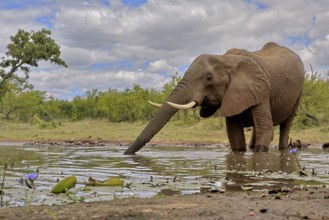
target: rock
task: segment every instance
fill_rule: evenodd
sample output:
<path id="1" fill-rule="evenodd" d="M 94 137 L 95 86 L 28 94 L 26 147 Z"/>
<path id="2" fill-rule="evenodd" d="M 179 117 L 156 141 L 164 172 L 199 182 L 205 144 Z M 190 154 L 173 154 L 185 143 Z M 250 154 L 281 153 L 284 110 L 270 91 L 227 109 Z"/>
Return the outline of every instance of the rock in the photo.
<path id="1" fill-rule="evenodd" d="M 261 213 L 266 213 L 267 211 L 267 209 L 265 208 L 263 208 L 261 209 L 260 210 Z"/>
<path id="2" fill-rule="evenodd" d="M 300 149 L 301 148 L 306 148 L 311 144 L 307 144 L 303 143 L 298 139 L 292 144 L 294 148 L 295 147 L 296 147 Z"/>
<path id="3" fill-rule="evenodd" d="M 322 147 L 324 149 L 329 149 L 329 142 L 327 142 L 323 144 Z"/>

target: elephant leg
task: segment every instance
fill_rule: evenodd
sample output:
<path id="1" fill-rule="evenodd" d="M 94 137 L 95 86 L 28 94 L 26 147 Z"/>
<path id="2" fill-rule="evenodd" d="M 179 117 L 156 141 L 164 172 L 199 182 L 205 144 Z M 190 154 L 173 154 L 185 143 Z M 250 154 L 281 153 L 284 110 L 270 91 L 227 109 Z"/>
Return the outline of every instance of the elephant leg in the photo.
<path id="1" fill-rule="evenodd" d="M 281 124 L 280 125 L 280 132 L 279 145 L 279 149 L 282 150 L 288 148 L 289 137 L 290 129 L 291 125 L 293 120 L 288 119 L 288 120 Z"/>
<path id="2" fill-rule="evenodd" d="M 267 152 L 270 144 L 273 139 L 274 133 L 272 117 L 270 109 L 270 105 L 268 101 L 266 101 L 254 107 L 253 106 L 251 110 L 254 124 L 254 134 L 255 142 L 254 151 L 259 152 Z"/>
<path id="3" fill-rule="evenodd" d="M 295 112 L 296 112 L 299 105 L 299 103 L 300 97 L 299 97 L 294 107 L 293 112 L 288 118 L 286 121 L 280 124 L 280 133 L 279 144 L 279 148 L 280 150 L 287 149 L 288 147 L 289 137 L 290 129 L 292 125 L 295 116 Z"/>
<path id="4" fill-rule="evenodd" d="M 250 139 L 249 146 L 250 149 L 254 150 L 255 146 L 255 139 L 256 141 L 255 136 L 255 130 L 256 129 L 252 128 L 252 135 Z"/>
<path id="5" fill-rule="evenodd" d="M 246 150 L 246 144 L 245 137 L 242 125 L 240 121 L 233 117 L 227 117 L 226 120 L 226 126 L 228 138 L 231 146 L 231 149 L 234 151 L 240 151 L 245 152 Z"/>

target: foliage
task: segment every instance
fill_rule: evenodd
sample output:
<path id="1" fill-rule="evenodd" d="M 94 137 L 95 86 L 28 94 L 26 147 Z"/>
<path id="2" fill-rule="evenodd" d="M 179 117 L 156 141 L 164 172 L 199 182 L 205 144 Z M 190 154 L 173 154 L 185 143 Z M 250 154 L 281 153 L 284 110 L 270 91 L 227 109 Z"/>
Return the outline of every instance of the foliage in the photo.
<path id="1" fill-rule="evenodd" d="M 50 36 L 52 31 L 45 29 L 36 32 L 32 31 L 28 32 L 20 29 L 15 36 L 10 36 L 11 42 L 7 46 L 6 57 L 1 57 L 0 67 L 3 69 L 0 69 L 0 98 L 4 96 L 9 90 L 8 85 L 14 83 L 17 85 L 21 85 L 23 89 L 30 86 L 25 82 L 29 78 L 30 68 L 33 67 L 38 67 L 38 63 L 41 61 L 47 61 L 63 66 L 67 67 L 66 63 L 60 57 L 60 47 Z M 24 76 L 20 76 L 20 74 Z"/>
<path id="2" fill-rule="evenodd" d="M 51 128 L 49 127 L 55 128 L 59 126 L 59 122 L 57 120 L 53 119 L 52 120 L 47 122 L 41 119 L 38 115 L 34 115 L 31 121 L 31 124 L 36 125 L 40 128 Z"/>
<path id="3" fill-rule="evenodd" d="M 306 76 L 301 102 L 309 113 L 314 116 L 319 120 L 321 124 L 328 124 L 329 120 L 329 82 L 328 73 L 324 76 L 317 73 L 312 73 Z M 295 124 L 294 126 L 298 128 L 305 128 L 315 126 L 318 124 L 311 119 L 306 117 L 301 108 L 299 108 L 294 122 Z"/>
<path id="4" fill-rule="evenodd" d="M 165 96 L 166 97 L 168 97 L 173 90 L 177 85 L 178 83 L 181 79 L 181 78 L 178 74 L 178 72 L 174 73 L 176 74 L 171 75 L 171 80 L 165 84 L 164 84 L 162 92 Z"/>
<path id="5" fill-rule="evenodd" d="M 168 94 L 177 82 L 178 78 L 172 76 L 172 81 L 164 85 L 162 92 L 151 88 L 143 88 L 136 84 L 133 88 L 121 91 L 113 89 L 103 92 L 96 90 L 90 90 L 83 96 L 76 96 L 72 101 L 54 99 L 45 92 L 34 90 L 27 90 L 23 91 L 17 87 L 14 83 L 8 85 L 11 91 L 6 93 L 2 100 L 3 104 L 0 108 L 1 117 L 5 119 L 26 122 L 32 122 L 41 127 L 46 127 L 57 126 L 59 122 L 64 119 L 68 119 L 75 121 L 91 118 L 96 119 L 106 119 L 112 122 L 129 122 L 149 120 L 157 110 L 146 102 L 149 100 L 160 103 L 164 102 Z M 313 74 L 306 77 L 305 85 L 301 102 L 309 113 L 317 117 L 321 123 L 328 123 L 329 113 L 329 85 L 328 79 L 317 74 Z M 179 111 L 172 120 L 181 120 L 190 124 L 199 121 L 198 108 L 187 111 Z M 295 128 L 305 128 L 318 125 L 311 119 L 307 118 L 299 107 L 294 123 Z M 220 119 L 220 123 L 208 124 L 212 127 L 224 128 L 224 122 Z"/>
<path id="6" fill-rule="evenodd" d="M 11 90 L 6 93 L 2 99 L 2 103 L 0 107 L 1 112 L 6 119 L 10 120 L 14 119 L 20 121 L 27 122 L 37 113 L 42 114 L 43 110 L 46 106 L 44 104 L 47 100 L 46 92 L 34 90 L 30 91 L 26 91 L 20 92 L 16 90 Z"/>
<path id="7" fill-rule="evenodd" d="M 86 118 L 106 118 L 112 122 L 131 121 L 135 121 L 149 119 L 154 112 L 154 108 L 148 105 L 147 100 L 159 100 L 161 96 L 159 92 L 153 89 L 142 89 L 139 85 L 135 85 L 132 90 L 127 89 L 123 91 L 111 90 L 111 89 L 107 92 L 99 92 L 95 90 L 88 91 L 85 97 L 78 96 L 73 99 L 72 103 L 72 107 L 71 120 L 80 120 Z"/>

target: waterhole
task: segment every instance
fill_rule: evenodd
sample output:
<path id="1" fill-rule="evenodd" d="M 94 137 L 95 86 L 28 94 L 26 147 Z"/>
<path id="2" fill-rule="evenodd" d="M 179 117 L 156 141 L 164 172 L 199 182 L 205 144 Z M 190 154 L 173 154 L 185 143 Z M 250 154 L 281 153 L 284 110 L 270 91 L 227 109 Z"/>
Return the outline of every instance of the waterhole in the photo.
<path id="1" fill-rule="evenodd" d="M 62 204 L 76 202 L 102 201 L 130 197 L 149 197 L 191 194 L 206 190 L 220 191 L 270 190 L 284 187 L 289 188 L 311 185 L 328 186 L 329 182 L 329 155 L 328 150 L 323 150 L 318 147 L 311 147 L 298 151 L 295 155 L 272 148 L 268 153 L 232 153 L 228 147 L 218 145 L 214 146 L 147 146 L 135 156 L 122 155 L 127 146 L 110 146 L 92 147 L 70 146 L 17 146 L 10 144 L 6 146 L 0 146 L 0 183 L 4 172 L 4 163 L 8 163 L 4 184 L 3 195 L 3 206 L 20 206 L 44 204 Z M 52 194 L 50 191 L 57 181 L 74 174 L 78 181 L 74 189 L 70 189 L 71 194 Z M 90 176 L 101 181 L 111 177 L 117 177 L 124 180 L 124 186 L 114 187 L 89 187 L 86 191 L 85 184 Z M 39 177 L 34 183 L 36 189 L 30 189 L 21 180 L 24 175 L 35 171 L 39 169 Z M 302 177 L 299 173 L 300 168 L 308 175 Z M 297 159 L 300 165 L 299 169 Z"/>

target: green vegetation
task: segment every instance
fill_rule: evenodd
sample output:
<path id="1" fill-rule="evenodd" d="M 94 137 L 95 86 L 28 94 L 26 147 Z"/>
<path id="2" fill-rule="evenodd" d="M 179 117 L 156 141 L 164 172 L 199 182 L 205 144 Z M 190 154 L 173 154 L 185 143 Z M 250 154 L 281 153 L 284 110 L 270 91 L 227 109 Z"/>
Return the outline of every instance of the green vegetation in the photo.
<path id="1" fill-rule="evenodd" d="M 36 112 L 44 117 L 47 112 L 47 106 L 49 109 L 49 104 L 45 105 L 44 104 L 47 100 L 46 92 L 33 90 L 33 86 L 28 83 L 30 68 L 37 67 L 40 61 L 46 61 L 67 67 L 66 63 L 60 57 L 60 46 L 50 37 L 51 33 L 49 30 L 43 29 L 37 32 L 33 31 L 27 32 L 20 29 L 15 36 L 10 37 L 11 41 L 7 46 L 7 50 L 4 57 L 1 58 L 0 67 L 0 110 L 2 118 L 9 120 L 23 121 L 27 122 L 31 120 Z"/>
<path id="2" fill-rule="evenodd" d="M 63 121 L 79 121 L 89 119 L 105 119 L 110 122 L 129 122 L 148 121 L 157 110 L 146 102 L 149 100 L 160 103 L 164 102 L 169 93 L 179 78 L 176 73 L 169 83 L 165 84 L 161 92 L 152 88 L 142 88 L 136 84 L 132 89 L 128 89 L 121 91 L 113 89 L 103 92 L 95 90 L 90 90 L 83 96 L 76 96 L 72 101 L 65 100 L 61 100 L 50 97 L 43 91 L 29 90 L 19 91 L 12 89 L 5 94 L 0 105 L 0 116 L 3 121 L 22 122 L 31 123 L 41 128 L 52 127 L 57 127 Z M 313 115 L 319 119 L 321 126 L 329 123 L 329 80 L 316 74 L 306 77 L 305 86 L 302 99 L 302 103 L 309 113 Z M 305 115 L 300 107 L 295 118 L 294 129 L 304 129 L 318 126 L 318 124 Z M 185 124 L 191 125 L 202 120 L 198 115 L 198 109 L 186 111 L 180 111 L 172 120 L 183 120 Z M 220 119 L 218 124 L 209 125 L 220 129 L 225 126 L 223 121 Z"/>
<path id="3" fill-rule="evenodd" d="M 324 76 L 322 76 L 318 73 L 313 73 L 310 75 L 306 75 L 306 78 L 303 91 L 302 102 L 304 106 L 310 114 L 315 116 L 319 119 L 320 123 L 324 125 L 328 125 L 329 121 L 329 72 Z M 298 113 L 295 119 L 295 123 L 297 127 L 302 128 L 314 127 L 317 124 L 309 118 L 305 118 L 305 117 L 302 113 L 302 111 L 300 107 Z"/>
<path id="4" fill-rule="evenodd" d="M 28 123 L 8 122 L 0 122 L 1 133 L 0 136 L 0 141 L 20 141 L 27 142 L 34 141 L 41 142 L 64 141 L 93 140 L 102 141 L 100 140 L 122 143 L 128 143 L 133 141 L 139 134 L 145 126 L 148 121 L 132 122 L 124 122 L 116 123 L 105 120 L 90 119 L 73 122 L 67 121 L 63 121 L 61 126 L 54 128 L 50 127 L 46 128 L 42 128 Z M 204 143 L 228 143 L 228 141 L 225 128 L 220 129 L 214 124 L 220 124 L 224 119 L 215 118 L 204 119 L 190 123 L 186 126 L 185 119 L 175 119 L 168 123 L 152 140 L 153 143 L 165 142 L 167 143 L 171 142 L 176 143 L 182 142 L 187 143 L 195 142 Z M 304 143 L 323 143 L 329 140 L 329 125 L 322 125 L 311 128 L 303 129 L 293 129 L 290 136 L 294 140 L 299 139 Z M 279 133 L 278 128 L 276 128 L 273 144 L 278 144 Z M 249 140 L 252 131 L 246 130 L 247 139 Z"/>

